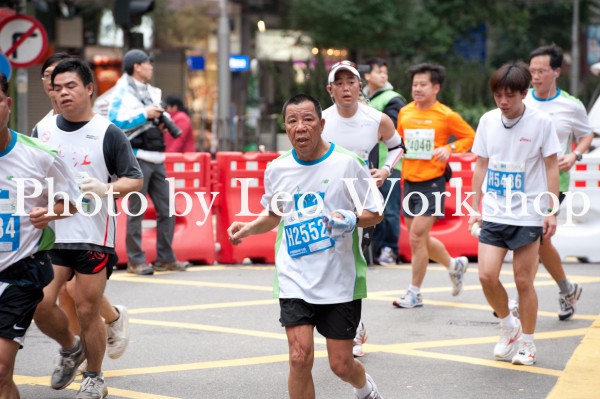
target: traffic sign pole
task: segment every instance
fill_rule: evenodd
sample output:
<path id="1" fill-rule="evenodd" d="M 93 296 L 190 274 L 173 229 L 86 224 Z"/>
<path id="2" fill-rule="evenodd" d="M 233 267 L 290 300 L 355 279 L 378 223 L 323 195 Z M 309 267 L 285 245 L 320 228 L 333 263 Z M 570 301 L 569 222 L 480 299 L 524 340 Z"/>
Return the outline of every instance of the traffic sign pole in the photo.
<path id="1" fill-rule="evenodd" d="M 26 135 L 30 135 L 28 124 L 28 77 L 27 70 L 23 68 L 18 68 L 16 72 L 17 102 L 18 100 L 17 118 L 18 116 L 17 124 L 17 128 L 18 132 Z"/>

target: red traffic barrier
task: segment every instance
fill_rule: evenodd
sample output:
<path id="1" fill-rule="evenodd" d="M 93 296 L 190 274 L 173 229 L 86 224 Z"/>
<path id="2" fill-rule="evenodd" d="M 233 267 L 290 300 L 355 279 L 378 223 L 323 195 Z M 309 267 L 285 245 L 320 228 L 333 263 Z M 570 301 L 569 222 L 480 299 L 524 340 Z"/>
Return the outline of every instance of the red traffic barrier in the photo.
<path id="1" fill-rule="evenodd" d="M 216 259 L 216 249 L 213 231 L 213 225 L 211 207 L 211 164 L 210 153 L 165 153 L 165 166 L 168 178 L 173 178 L 173 195 L 171 195 L 175 217 L 175 227 L 172 245 L 177 259 L 204 264 L 213 264 Z M 156 211 L 148 195 L 148 207 L 144 215 L 142 234 L 142 246 L 146 254 L 147 261 L 152 263 L 156 258 Z M 122 211 L 121 200 L 117 200 L 117 210 L 122 213 L 117 217 L 116 250 L 120 264 L 127 264 L 127 256 L 125 243 L 127 215 Z M 201 201 L 205 203 L 205 207 L 201 206 Z M 215 202 L 219 200 L 217 195 Z"/>
<path id="2" fill-rule="evenodd" d="M 467 193 L 472 191 L 472 176 L 477 155 L 469 152 L 464 154 L 452 154 L 449 163 L 453 171 L 452 179 L 446 186 L 446 190 L 450 195 L 445 198 L 445 217 L 437 218 L 430 232 L 431 237 L 439 239 L 445 246 L 451 257 L 464 256 L 473 258 L 478 256 L 478 240 L 471 235 L 468 227 L 469 209 L 462 205 Z M 411 254 L 409 234 L 403 215 L 401 221 L 401 230 L 399 244 L 399 255 L 403 262 L 411 262 Z M 465 201 L 472 206 L 472 197 Z"/>
<path id="3" fill-rule="evenodd" d="M 239 264 L 247 257 L 254 263 L 275 263 L 275 252 L 276 230 L 263 235 L 246 237 L 241 244 L 234 246 L 228 240 L 227 229 L 233 221 L 250 222 L 264 210 L 260 202 L 264 192 L 264 172 L 268 163 L 280 155 L 276 153 L 251 153 L 243 154 L 239 152 L 218 152 L 216 158 L 217 169 L 215 175 L 218 181 L 213 190 L 219 192 L 220 201 L 217 210 L 217 242 L 220 248 L 217 257 L 218 262 L 228 264 Z"/>

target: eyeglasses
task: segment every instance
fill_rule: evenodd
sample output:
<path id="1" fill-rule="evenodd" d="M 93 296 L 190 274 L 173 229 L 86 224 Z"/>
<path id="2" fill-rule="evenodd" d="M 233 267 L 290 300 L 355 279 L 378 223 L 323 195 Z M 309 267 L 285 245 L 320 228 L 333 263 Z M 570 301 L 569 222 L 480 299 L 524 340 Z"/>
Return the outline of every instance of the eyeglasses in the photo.
<path id="1" fill-rule="evenodd" d="M 531 76 L 532 75 L 542 75 L 547 74 L 547 73 L 552 71 L 552 69 L 530 69 Z"/>
<path id="2" fill-rule="evenodd" d="M 45 71 L 42 76 L 41 78 L 43 81 L 50 80 L 51 78 L 51 76 L 53 71 Z"/>
<path id="3" fill-rule="evenodd" d="M 355 69 L 358 69 L 356 64 L 353 62 L 346 60 L 341 61 L 337 62 L 331 66 L 330 71 L 342 65 L 347 66 L 349 66 Z"/>

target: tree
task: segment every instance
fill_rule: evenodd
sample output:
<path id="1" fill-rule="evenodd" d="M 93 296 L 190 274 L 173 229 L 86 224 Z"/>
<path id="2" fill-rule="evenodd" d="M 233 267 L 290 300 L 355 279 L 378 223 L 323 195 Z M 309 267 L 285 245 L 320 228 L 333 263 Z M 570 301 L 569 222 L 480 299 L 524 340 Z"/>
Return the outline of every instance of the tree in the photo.
<path id="1" fill-rule="evenodd" d="M 333 3 L 320 0 L 291 0 L 290 15 L 291 27 L 302 30 L 312 37 L 316 46 L 322 48 L 345 48 L 351 51 L 351 59 L 360 62 L 372 55 L 385 56 L 390 62 L 390 81 L 405 93 L 410 89 L 408 79 L 391 71 L 405 70 L 409 65 L 419 62 L 436 62 L 445 65 L 448 71 L 449 80 L 440 97 L 451 106 L 459 102 L 476 106 L 479 110 L 484 106 L 494 106 L 486 86 L 491 72 L 505 62 L 518 59 L 526 60 L 530 51 L 541 45 L 555 43 L 568 52 L 571 45 L 572 0 L 510 0 L 500 1 L 478 0 L 411 0 L 393 1 L 371 0 L 340 0 Z M 486 27 L 487 43 L 487 56 L 484 63 L 475 63 L 464 59 L 453 48 L 459 39 L 467 37 L 470 29 L 482 25 Z M 581 26 L 598 14 L 600 0 L 581 0 Z M 400 84 L 396 85 L 393 79 L 398 79 Z"/>

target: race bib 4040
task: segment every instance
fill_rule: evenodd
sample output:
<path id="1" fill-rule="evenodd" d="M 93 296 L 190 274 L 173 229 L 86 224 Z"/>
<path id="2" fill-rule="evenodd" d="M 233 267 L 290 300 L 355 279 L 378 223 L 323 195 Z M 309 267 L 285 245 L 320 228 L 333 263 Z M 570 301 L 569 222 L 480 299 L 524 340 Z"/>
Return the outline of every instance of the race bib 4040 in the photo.
<path id="1" fill-rule="evenodd" d="M 330 248 L 334 246 L 334 241 L 329 237 L 326 224 L 323 220 L 323 215 L 311 216 L 307 216 L 301 211 L 297 211 L 285 218 L 284 225 L 288 254 L 293 258 L 304 256 Z"/>
<path id="2" fill-rule="evenodd" d="M 405 133 L 407 152 L 404 158 L 410 159 L 431 160 L 433 156 L 435 132 L 435 129 L 405 129 L 404 133 Z"/>
<path id="3" fill-rule="evenodd" d="M 506 162 L 489 160 L 487 176 L 487 191 L 496 193 L 500 196 L 506 196 L 506 192 L 509 187 L 512 192 L 524 192 L 525 172 L 525 164 L 523 163 Z"/>

